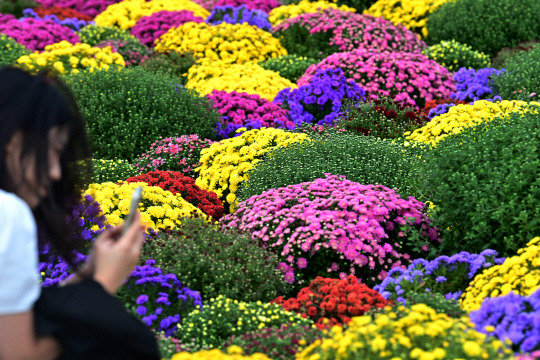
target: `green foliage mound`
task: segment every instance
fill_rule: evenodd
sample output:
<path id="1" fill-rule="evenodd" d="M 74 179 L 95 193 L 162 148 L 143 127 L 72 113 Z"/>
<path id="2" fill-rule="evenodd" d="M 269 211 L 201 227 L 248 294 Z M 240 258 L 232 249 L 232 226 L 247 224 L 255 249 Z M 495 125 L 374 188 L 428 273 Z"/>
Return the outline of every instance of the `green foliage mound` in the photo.
<path id="1" fill-rule="evenodd" d="M 311 58 L 299 56 L 294 54 L 292 55 L 286 55 L 275 58 L 270 59 L 257 63 L 262 67 L 267 70 L 276 71 L 280 76 L 289 80 L 294 83 L 304 74 L 308 67 L 319 62 L 316 60 Z"/>
<path id="2" fill-rule="evenodd" d="M 103 159 L 92 159 L 93 173 L 93 183 L 116 182 L 125 180 L 130 177 L 135 176 L 140 174 L 140 171 L 131 164 L 126 160 L 120 159 L 109 160 Z"/>
<path id="3" fill-rule="evenodd" d="M 96 25 L 89 25 L 82 28 L 77 34 L 81 42 L 94 46 L 98 45 L 101 42 L 108 40 L 136 41 L 138 39 L 133 36 L 128 31 L 112 26 L 103 27 Z"/>
<path id="4" fill-rule="evenodd" d="M 531 107 L 531 111 L 524 114 L 512 113 L 507 119 L 497 118 L 465 130 L 438 143 L 437 148 L 424 156 L 425 166 L 422 172 L 426 185 L 433 193 L 433 202 L 435 206 L 431 216 L 439 229 L 445 229 L 441 233 L 443 242 L 440 251 L 444 254 L 452 254 L 462 251 L 478 253 L 485 249 L 494 249 L 502 256 L 512 256 L 532 238 L 540 233 L 540 151 L 540 107 Z"/>
<path id="5" fill-rule="evenodd" d="M 196 62 L 192 54 L 185 52 L 181 53 L 173 51 L 170 51 L 166 53 L 153 53 L 149 59 L 144 61 L 141 65 L 146 69 L 153 72 L 162 74 L 179 80 L 184 86 L 187 81 L 187 72 Z"/>
<path id="6" fill-rule="evenodd" d="M 168 137 L 180 135 L 197 134 L 204 138 L 212 138 L 214 134 L 213 127 L 221 117 L 212 107 L 206 98 L 200 97 L 195 91 L 184 88 L 180 83 L 168 77 L 150 72 L 140 67 L 129 69 L 120 69 L 112 68 L 106 71 L 83 72 L 66 78 L 77 100 L 86 123 L 95 158 L 109 159 L 120 158 L 131 161 L 150 146 L 153 141 L 160 136 Z"/>
<path id="7" fill-rule="evenodd" d="M 531 94 L 539 95 L 540 91 L 540 45 L 537 45 L 528 51 L 525 51 L 510 59 L 505 64 L 506 72 L 493 79 L 493 82 L 496 93 L 500 95 L 503 99 L 513 99 L 526 100 L 533 99 L 538 101 L 540 98 Z"/>
<path id="8" fill-rule="evenodd" d="M 444 3 L 429 16 L 426 27 L 428 31 L 428 42 L 434 44 L 444 40 L 458 39 L 462 43 L 470 45 L 474 49 L 492 56 L 498 51 L 505 47 L 512 47 L 525 40 L 537 40 L 540 33 L 540 0 L 456 0 Z"/>
<path id="9" fill-rule="evenodd" d="M 241 183 L 237 192 L 238 200 L 242 201 L 272 188 L 278 188 L 322 178 L 326 172 L 335 175 L 345 175 L 348 180 L 364 184 L 379 184 L 392 188 L 397 188 L 398 193 L 403 196 L 411 195 L 421 200 L 421 196 L 418 192 L 420 159 L 413 154 L 413 150 L 397 143 L 372 137 L 357 136 L 350 134 L 329 135 L 325 138 L 321 137 L 275 150 L 264 159 L 257 163 L 253 169 L 248 172 L 248 179 Z"/>
<path id="10" fill-rule="evenodd" d="M 161 233 L 155 237 L 150 238 L 144 245 L 142 259 L 156 259 L 156 266 L 160 267 L 165 273 L 172 273 L 176 275 L 183 285 L 200 292 L 203 299 L 208 299 L 222 295 L 242 301 L 270 301 L 280 295 L 287 287 L 282 274 L 277 267 L 279 262 L 277 256 L 267 251 L 251 238 L 250 234 L 241 234 L 234 230 L 222 231 L 219 226 L 211 224 L 200 218 L 186 218 L 178 230 Z"/>
<path id="11" fill-rule="evenodd" d="M 33 52 L 12 38 L 4 34 L 0 34 L 0 66 L 5 65 L 11 65 L 15 64 L 18 58 L 24 55 L 28 55 Z"/>
<path id="12" fill-rule="evenodd" d="M 471 47 L 465 44 L 462 44 L 454 40 L 448 41 L 443 40 L 439 43 L 432 46 L 422 52 L 425 55 L 430 59 L 435 61 L 452 72 L 457 72 L 461 67 L 477 69 L 490 67 L 491 63 L 490 57 L 482 52 L 476 51 Z"/>
<path id="13" fill-rule="evenodd" d="M 28 8 L 34 8 L 39 5 L 36 1 L 32 0 L 0 0 L 0 14 L 11 14 L 18 18 L 23 17 L 23 11 Z"/>

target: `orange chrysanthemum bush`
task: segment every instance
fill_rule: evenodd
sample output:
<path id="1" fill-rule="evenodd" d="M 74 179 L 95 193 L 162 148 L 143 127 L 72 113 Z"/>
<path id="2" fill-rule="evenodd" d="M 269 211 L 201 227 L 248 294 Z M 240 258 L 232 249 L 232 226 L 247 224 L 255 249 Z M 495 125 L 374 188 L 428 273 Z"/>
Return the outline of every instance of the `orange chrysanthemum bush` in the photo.
<path id="1" fill-rule="evenodd" d="M 338 279 L 318 277 L 311 282 L 309 286 L 302 289 L 299 293 L 296 298 L 285 300 L 280 296 L 271 302 L 282 305 L 285 310 L 295 312 L 300 314 L 304 317 L 308 317 L 314 321 L 316 326 L 321 329 L 332 327 L 334 325 L 350 323 L 351 317 L 364 315 L 368 311 L 373 308 L 380 309 L 393 302 L 386 299 L 376 291 L 371 289 L 364 284 L 359 283 L 358 278 L 351 274 L 347 279 Z"/>

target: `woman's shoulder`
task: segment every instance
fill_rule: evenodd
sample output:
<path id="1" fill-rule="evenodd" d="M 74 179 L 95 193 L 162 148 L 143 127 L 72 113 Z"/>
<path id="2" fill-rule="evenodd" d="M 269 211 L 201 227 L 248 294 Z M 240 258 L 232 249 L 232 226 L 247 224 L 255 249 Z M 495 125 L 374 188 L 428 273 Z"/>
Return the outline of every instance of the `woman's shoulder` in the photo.
<path id="1" fill-rule="evenodd" d="M 35 222 L 30 208 L 26 202 L 16 195 L 7 191 L 0 189 L 0 221 L 5 227 L 5 223 L 8 222 L 12 225 L 16 224 L 19 226 L 23 226 L 31 229 L 35 228 Z"/>

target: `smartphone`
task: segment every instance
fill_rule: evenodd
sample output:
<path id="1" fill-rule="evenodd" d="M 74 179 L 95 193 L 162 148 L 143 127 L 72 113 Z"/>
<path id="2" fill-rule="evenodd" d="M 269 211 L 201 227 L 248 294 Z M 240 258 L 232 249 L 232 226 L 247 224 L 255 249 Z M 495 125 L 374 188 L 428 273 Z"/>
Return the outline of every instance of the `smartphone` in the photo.
<path id="1" fill-rule="evenodd" d="M 132 200 L 131 204 L 130 211 L 124 222 L 124 224 L 122 232 L 122 236 L 125 234 L 133 221 L 133 219 L 134 215 L 137 210 L 142 195 L 143 189 L 142 187 L 137 187 L 134 191 L 132 195 Z"/>

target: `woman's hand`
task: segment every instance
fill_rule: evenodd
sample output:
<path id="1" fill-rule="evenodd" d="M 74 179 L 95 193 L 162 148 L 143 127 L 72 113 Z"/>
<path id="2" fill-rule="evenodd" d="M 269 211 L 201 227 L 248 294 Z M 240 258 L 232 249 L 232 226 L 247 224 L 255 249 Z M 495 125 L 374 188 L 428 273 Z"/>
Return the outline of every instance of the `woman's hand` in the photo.
<path id="1" fill-rule="evenodd" d="M 134 216 L 133 221 L 131 225 L 124 236 L 121 236 L 123 225 L 115 228 L 105 230 L 95 241 L 91 255 L 88 260 L 88 269 L 94 268 L 94 274 L 93 278 L 98 282 L 111 294 L 115 294 L 122 284 L 132 272 L 139 258 L 144 239 L 144 226 L 140 226 L 140 215 L 137 211 Z"/>

